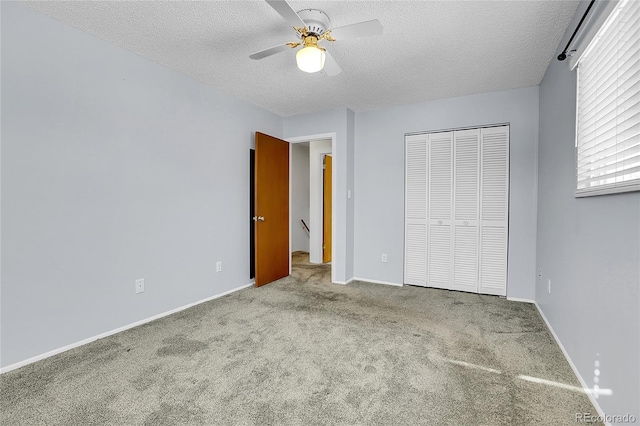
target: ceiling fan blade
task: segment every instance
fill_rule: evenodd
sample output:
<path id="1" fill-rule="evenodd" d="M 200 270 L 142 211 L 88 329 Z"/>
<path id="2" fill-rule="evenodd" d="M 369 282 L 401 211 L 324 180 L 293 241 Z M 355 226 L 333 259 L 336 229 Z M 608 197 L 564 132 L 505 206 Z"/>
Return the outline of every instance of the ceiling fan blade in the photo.
<path id="1" fill-rule="evenodd" d="M 284 0 L 265 0 L 268 4 L 280 14 L 291 26 L 296 27 L 305 27 L 305 23 L 298 15 L 292 7 Z"/>
<path id="2" fill-rule="evenodd" d="M 383 27 L 379 20 L 375 19 L 373 20 L 367 21 L 335 28 L 331 29 L 331 36 L 337 40 L 345 40 L 378 35 L 383 35 Z"/>
<path id="3" fill-rule="evenodd" d="M 258 60 L 278 53 L 284 51 L 291 48 L 290 47 L 290 46 L 286 44 L 282 44 L 284 45 L 279 45 L 254 53 L 249 56 L 251 59 Z"/>
<path id="4" fill-rule="evenodd" d="M 325 61 L 324 65 L 323 70 L 328 76 L 333 76 L 338 75 L 342 71 L 340 67 L 335 60 L 328 51 L 325 51 Z"/>

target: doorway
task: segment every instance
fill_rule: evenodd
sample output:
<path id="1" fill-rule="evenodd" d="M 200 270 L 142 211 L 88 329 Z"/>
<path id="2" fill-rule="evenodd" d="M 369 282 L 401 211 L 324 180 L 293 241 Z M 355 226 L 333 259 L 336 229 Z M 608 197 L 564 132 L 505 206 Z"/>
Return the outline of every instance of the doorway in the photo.
<path id="1" fill-rule="evenodd" d="M 313 256 L 312 263 L 323 264 L 323 253 L 322 249 L 324 232 L 323 225 L 323 181 L 325 177 L 330 180 L 332 189 L 330 197 L 331 203 L 331 223 L 335 217 L 336 193 L 335 195 L 336 181 L 335 152 L 336 137 L 335 132 L 305 137 L 291 138 L 280 142 L 288 143 L 289 159 L 293 145 L 306 143 L 309 147 L 309 186 L 309 222 L 305 222 L 309 236 L 309 253 Z M 250 218 L 251 228 L 249 244 L 251 252 L 256 254 L 250 258 L 250 275 L 253 279 L 256 273 L 257 252 L 257 236 L 255 232 L 255 221 L 260 220 L 263 216 L 256 216 L 256 207 L 251 201 L 250 206 Z M 289 180 L 289 202 L 285 211 L 289 218 L 289 228 L 287 234 L 289 252 L 288 261 L 290 275 L 292 268 L 291 256 L 292 250 L 292 227 L 297 226 L 298 220 L 292 214 L 292 168 L 287 165 Z M 336 258 L 335 253 L 335 227 L 331 226 L 329 234 L 332 242 L 330 251 L 332 262 L 327 263 L 331 270 L 331 281 L 336 283 L 334 263 Z M 257 181 L 254 167 L 257 163 L 256 151 L 250 149 L 250 164 L 251 174 L 250 179 L 252 183 Z M 330 172 L 325 175 L 323 169 L 324 158 L 326 154 L 331 155 L 332 166 Z M 255 186 L 250 186 L 250 197 L 253 201 L 256 191 Z M 261 135 L 271 139 L 276 139 L 265 135 Z"/>
<path id="2" fill-rule="evenodd" d="M 332 225 L 327 230 L 324 224 L 326 218 L 333 219 L 334 191 L 330 191 L 328 203 L 325 203 L 324 189 L 326 185 L 325 178 L 329 180 L 331 188 L 335 187 L 335 166 L 325 174 L 325 157 L 329 155 L 333 165 L 335 158 L 333 151 L 334 137 L 330 134 L 319 138 L 308 137 L 289 139 L 292 163 L 290 184 L 291 238 L 291 254 L 302 251 L 300 247 L 308 248 L 308 261 L 312 264 L 330 263 L 334 256 L 332 243 L 334 239 Z M 308 246 L 303 244 L 301 235 L 307 239 Z M 305 166 L 299 166 L 300 159 L 305 159 Z M 308 221 L 300 212 L 308 212 Z M 300 177 L 301 170 L 307 173 L 305 177 Z M 305 186 L 307 190 L 302 192 L 301 186 Z M 329 209 L 325 216 L 325 204 Z M 332 282 L 335 272 L 332 266 Z"/>
<path id="3" fill-rule="evenodd" d="M 290 249 L 292 253 L 304 253 L 308 257 L 310 242 L 310 221 L 309 217 L 310 213 L 310 179 L 309 142 L 303 142 L 299 143 L 291 144 L 291 194 L 290 199 L 291 209 L 291 242 Z"/>
<path id="4" fill-rule="evenodd" d="M 291 254 L 298 252 L 306 253 L 310 263 L 331 263 L 332 255 L 332 155 L 325 151 L 330 150 L 328 141 L 314 141 L 291 144 Z M 311 218 L 311 212 L 316 206 L 312 206 L 312 198 L 318 197 L 320 193 L 321 201 L 320 207 L 321 211 L 320 220 L 316 225 L 315 216 Z M 310 226 L 313 222 L 313 229 L 320 226 L 321 238 L 319 247 L 317 238 L 313 238 Z M 321 175 L 321 179 L 313 179 L 311 174 L 315 174 L 319 171 Z M 318 170 L 311 166 L 311 163 L 319 160 Z"/>

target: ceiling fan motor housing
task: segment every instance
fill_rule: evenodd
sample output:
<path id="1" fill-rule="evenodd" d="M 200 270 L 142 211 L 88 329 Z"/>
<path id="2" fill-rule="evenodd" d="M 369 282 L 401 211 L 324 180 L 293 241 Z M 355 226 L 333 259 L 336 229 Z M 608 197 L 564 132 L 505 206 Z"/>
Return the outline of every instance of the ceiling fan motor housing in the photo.
<path id="1" fill-rule="evenodd" d="M 304 21 L 308 29 L 308 33 L 313 35 L 320 36 L 326 32 L 329 29 L 330 23 L 329 17 L 323 12 L 319 10 L 313 9 L 305 9 L 298 12 L 299 17 Z"/>

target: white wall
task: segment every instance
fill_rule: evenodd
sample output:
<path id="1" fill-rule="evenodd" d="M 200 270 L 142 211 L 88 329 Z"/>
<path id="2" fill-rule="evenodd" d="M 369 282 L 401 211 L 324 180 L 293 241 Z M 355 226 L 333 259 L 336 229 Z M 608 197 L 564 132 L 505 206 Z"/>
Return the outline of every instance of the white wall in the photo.
<path id="1" fill-rule="evenodd" d="M 640 196 L 639 192 L 574 199 L 575 183 L 575 147 L 576 73 L 569 70 L 567 62 L 559 62 L 553 59 L 540 86 L 540 126 L 537 266 L 543 273 L 536 287 L 536 300 L 588 386 L 593 388 L 595 361 L 600 363 L 599 388 L 612 390 L 612 396 L 600 396 L 598 403 L 605 413 L 610 415 L 630 413 L 640 420 Z M 569 29 L 574 29 L 588 2 L 582 2 Z M 556 56 L 564 48 L 570 32 L 561 43 Z M 551 279 L 551 294 L 547 291 Z"/>
<path id="2" fill-rule="evenodd" d="M 355 176 L 355 127 L 356 117 L 354 112 L 347 108 L 346 136 L 347 144 L 346 148 L 347 154 L 347 206 L 346 229 L 346 249 L 345 253 L 346 259 L 346 267 L 345 276 L 351 278 L 355 277 L 354 272 L 355 246 L 355 207 L 354 198 Z"/>
<path id="3" fill-rule="evenodd" d="M 282 137 L 282 119 L 277 116 L 35 12 L 18 3 L 2 2 L 2 164 L 2 236 L 1 365 L 5 366 L 166 311 L 249 283 L 249 153 L 255 130 Z M 134 279 L 146 278 L 146 292 L 134 294 Z M 215 261 L 223 261 L 223 272 L 215 273 Z"/>
<path id="4" fill-rule="evenodd" d="M 285 138 L 292 138 L 331 133 L 336 133 L 336 145 L 333 151 L 333 166 L 336 177 L 334 188 L 333 221 L 332 225 L 334 229 L 332 270 L 335 282 L 345 283 L 352 278 L 352 266 L 348 263 L 353 257 L 353 243 L 350 239 L 353 231 L 348 229 L 349 224 L 352 220 L 354 210 L 353 199 L 347 199 L 347 191 L 353 189 L 353 178 L 348 168 L 353 167 L 354 158 L 348 156 L 353 150 L 354 140 L 348 128 L 352 112 L 345 107 L 316 113 L 285 117 L 283 121 L 283 133 Z"/>
<path id="5" fill-rule="evenodd" d="M 404 133 L 429 131 L 505 123 L 510 123 L 510 205 L 507 296 L 533 300 L 535 279 L 537 167 L 536 163 L 538 131 L 538 87 L 525 88 L 428 102 L 356 114 L 355 139 L 355 198 L 354 277 L 397 283 L 403 283 L 404 209 Z M 388 263 L 381 263 L 381 253 L 388 253 Z"/>
<path id="6" fill-rule="evenodd" d="M 310 185 L 309 143 L 296 143 L 291 145 L 291 247 L 291 251 L 302 251 L 309 252 L 309 235 L 300 222 L 301 218 L 309 225 Z"/>

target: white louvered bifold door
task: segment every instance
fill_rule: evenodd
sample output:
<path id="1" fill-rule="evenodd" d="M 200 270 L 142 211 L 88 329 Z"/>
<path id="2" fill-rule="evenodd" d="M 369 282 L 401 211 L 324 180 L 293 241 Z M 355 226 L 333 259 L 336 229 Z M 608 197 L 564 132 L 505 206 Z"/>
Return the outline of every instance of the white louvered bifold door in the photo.
<path id="1" fill-rule="evenodd" d="M 404 283 L 453 290 L 506 296 L 507 274 L 509 164 L 509 126 L 485 128 L 406 136 L 405 254 Z"/>
<path id="2" fill-rule="evenodd" d="M 509 159 L 509 126 L 481 128 L 480 203 L 480 222 L 479 293 L 506 296 L 508 228 Z"/>
<path id="3" fill-rule="evenodd" d="M 453 132 L 429 133 L 428 148 L 428 211 L 427 231 L 428 245 L 428 268 L 427 285 L 431 287 L 450 289 L 452 282 L 452 210 Z"/>
<path id="4" fill-rule="evenodd" d="M 450 289 L 471 292 L 478 292 L 478 246 L 479 192 L 479 159 L 480 129 L 454 131 L 453 154 L 454 158 L 453 167 L 453 210 L 454 214 L 453 229 L 453 279 Z"/>
<path id="5" fill-rule="evenodd" d="M 407 284 L 425 286 L 427 277 L 427 231 L 426 227 L 427 189 L 427 135 L 414 135 L 405 137 L 406 146 L 405 155 L 405 230 L 404 283 Z"/>

